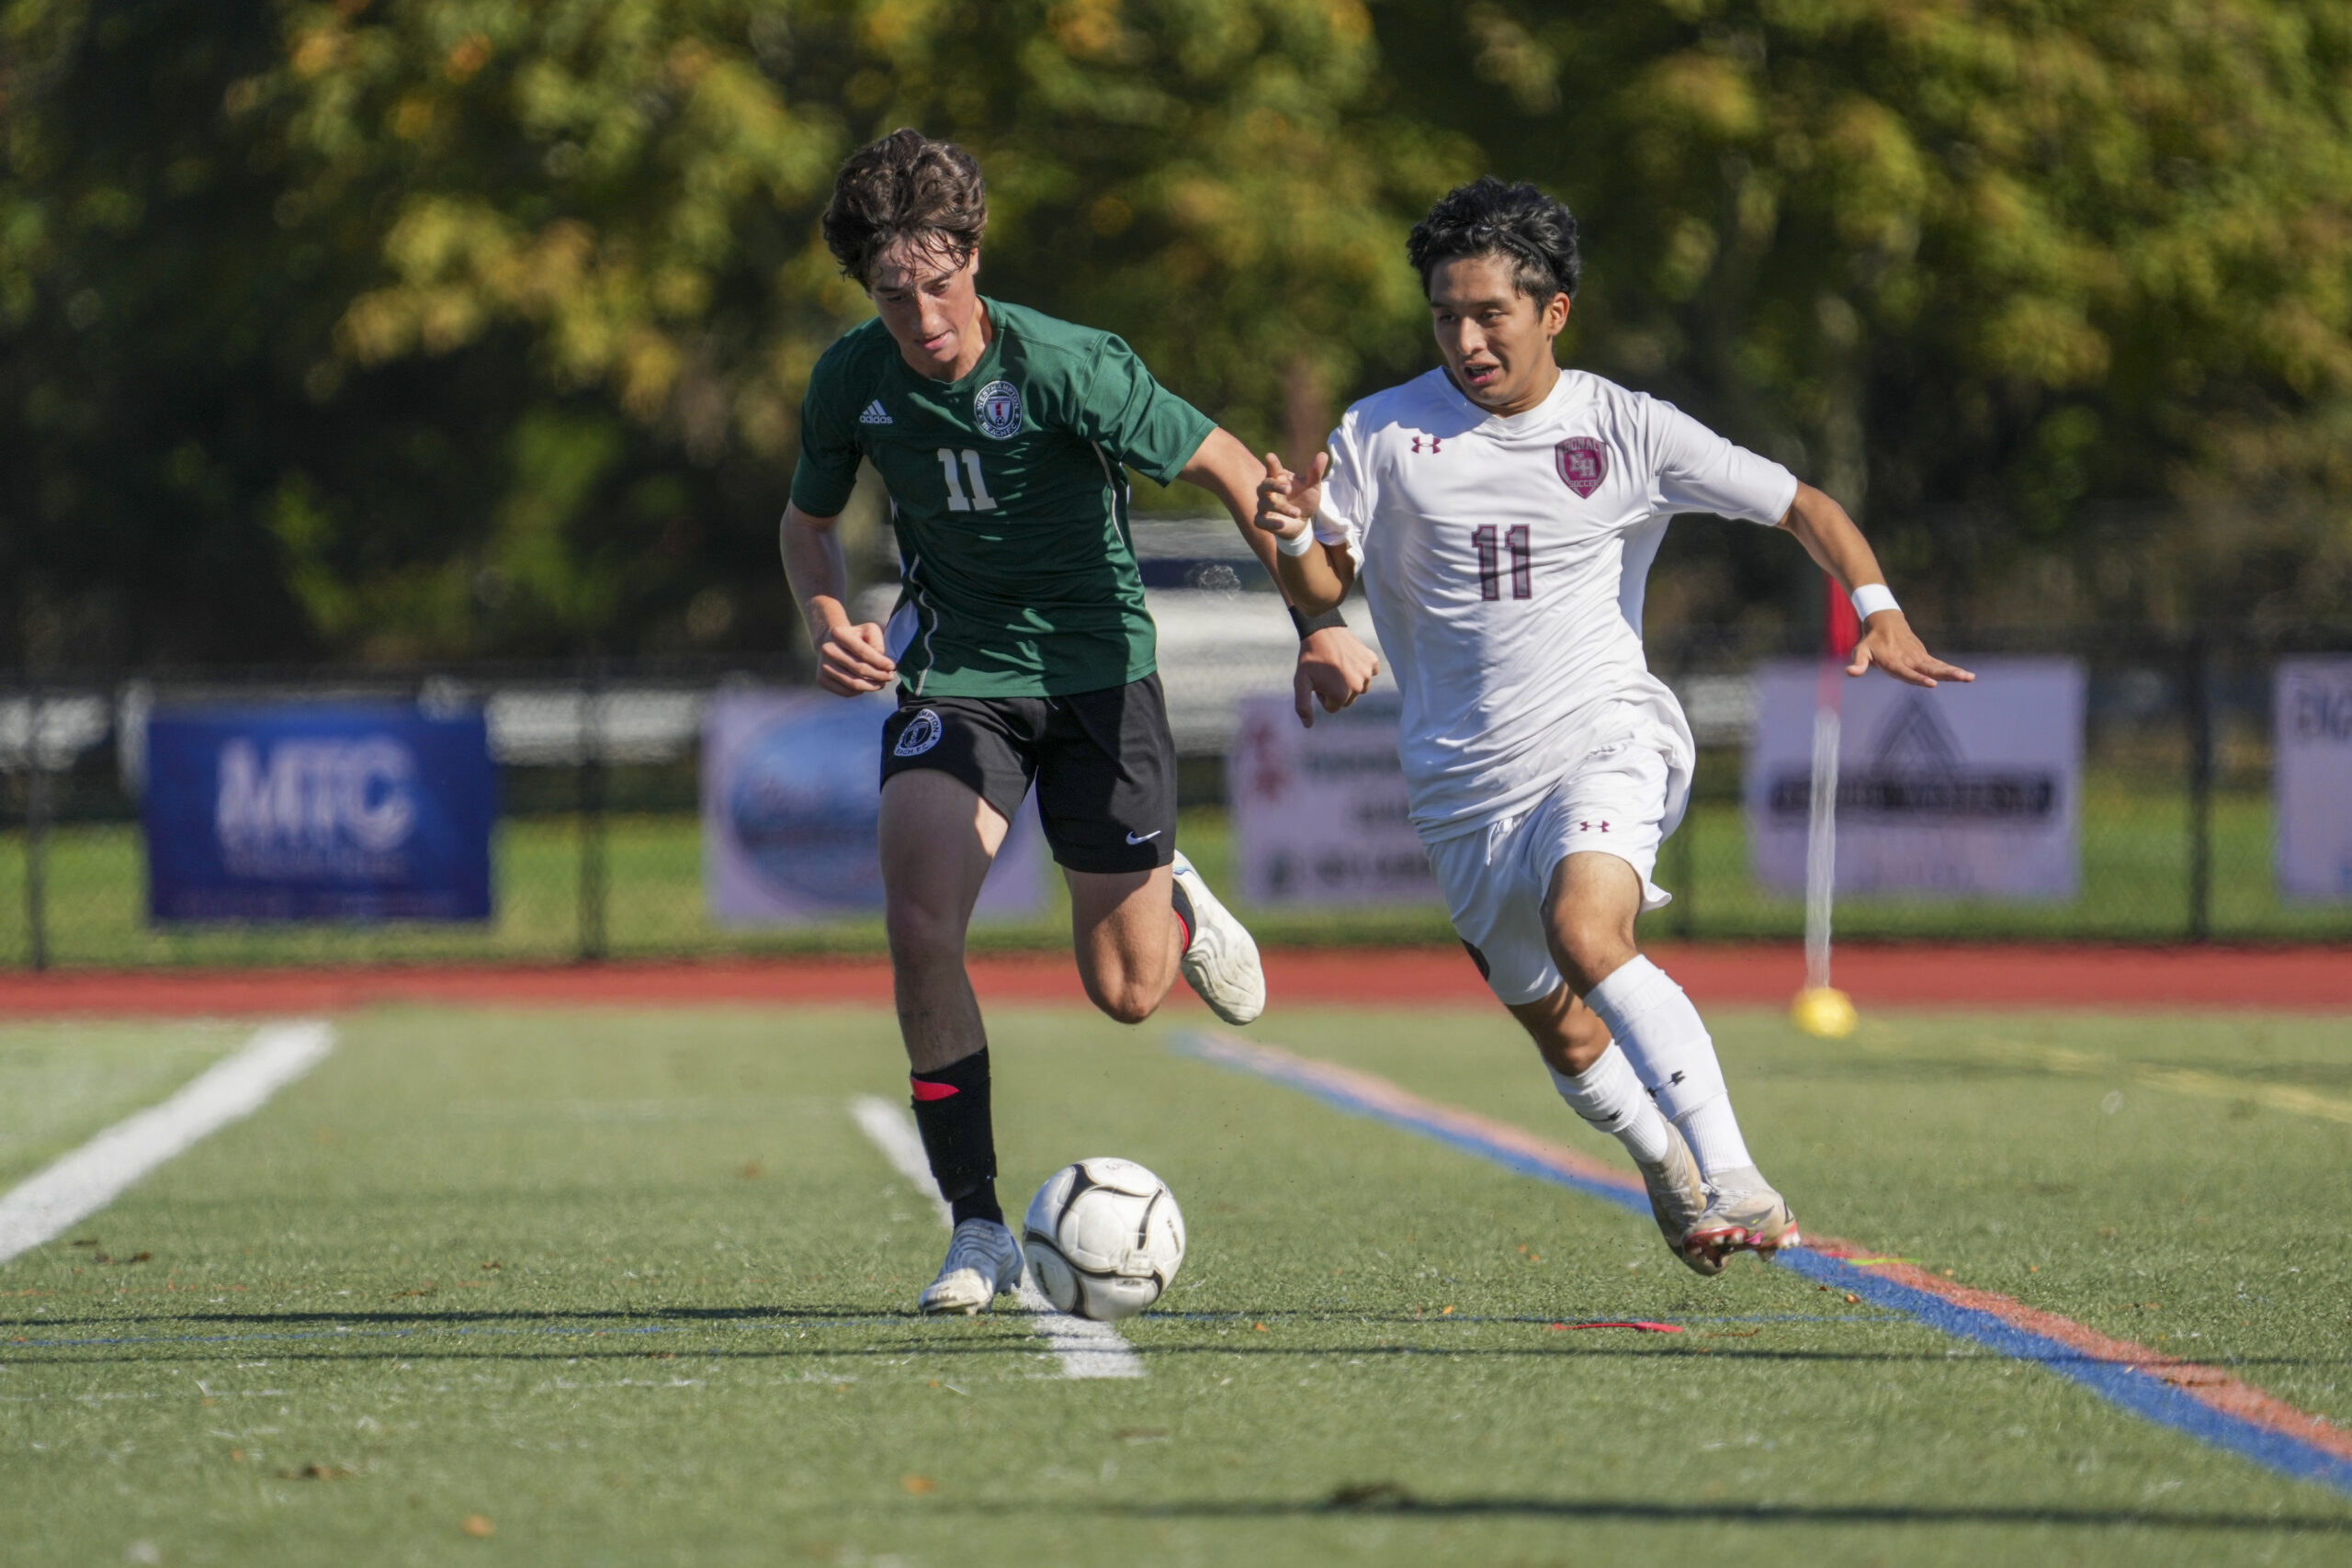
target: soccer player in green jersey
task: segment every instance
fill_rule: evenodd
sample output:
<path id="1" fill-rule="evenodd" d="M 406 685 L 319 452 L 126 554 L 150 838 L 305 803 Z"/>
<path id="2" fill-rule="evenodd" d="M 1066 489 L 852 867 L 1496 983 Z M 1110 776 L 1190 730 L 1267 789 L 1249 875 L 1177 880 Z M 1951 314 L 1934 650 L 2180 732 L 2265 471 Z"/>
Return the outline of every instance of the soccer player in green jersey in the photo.
<path id="1" fill-rule="evenodd" d="M 842 167 L 822 226 L 828 249 L 873 299 L 878 317 L 844 334 L 814 367 L 802 414 L 800 456 L 780 535 L 785 565 L 808 622 L 824 689 L 848 697 L 898 685 L 900 706 L 884 724 L 880 850 L 898 1013 L 911 1070 L 912 1106 L 934 1177 L 956 1223 L 944 1266 L 919 1302 L 923 1312 L 978 1313 L 1019 1281 L 1022 1254 L 997 1202 L 985 1030 L 964 964 L 966 928 L 989 863 L 1033 783 L 1045 833 L 1071 890 L 1076 959 L 1089 998 L 1111 1018 L 1136 1023 L 1157 1009 L 1180 972 L 1222 1019 L 1244 1024 L 1263 1010 L 1264 986 L 1255 944 L 1175 847 L 1174 759 L 1129 521 L 1126 468 L 1208 489 L 1272 574 L 1272 539 L 1252 525 L 1261 467 L 1239 441 L 1160 386 L 1120 338 L 978 295 L 976 284 L 987 209 L 979 168 L 963 150 L 905 129 L 857 151 Z M 902 563 L 902 592 L 888 626 L 852 623 L 835 526 L 862 459 L 872 461 L 888 489 Z M 1335 710 L 1366 689 L 1377 662 L 1336 617 L 1295 617 L 1303 641 L 1295 694 L 1303 721 L 1312 696 Z"/>

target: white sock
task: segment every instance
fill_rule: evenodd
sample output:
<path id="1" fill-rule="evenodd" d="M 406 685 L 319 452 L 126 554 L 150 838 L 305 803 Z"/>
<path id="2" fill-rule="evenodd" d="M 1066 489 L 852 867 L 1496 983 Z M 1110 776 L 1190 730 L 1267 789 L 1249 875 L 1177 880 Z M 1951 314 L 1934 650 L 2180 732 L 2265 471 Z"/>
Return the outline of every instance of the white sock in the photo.
<path id="1" fill-rule="evenodd" d="M 1722 1191 L 1747 1191 L 1764 1185 L 1744 1141 L 1730 1099 L 1727 1092 L 1696 1109 L 1677 1122 L 1710 1185 Z"/>
<path id="2" fill-rule="evenodd" d="M 1623 1052 L 1611 1044 L 1584 1074 L 1570 1076 L 1546 1066 L 1560 1096 L 1577 1115 L 1592 1126 L 1617 1138 L 1640 1163 L 1653 1165 L 1663 1159 L 1668 1147 L 1664 1117 L 1647 1097 Z"/>
<path id="3" fill-rule="evenodd" d="M 1754 1167 L 1731 1106 L 1719 1062 L 1704 1023 L 1682 989 L 1645 956 L 1636 956 L 1597 985 L 1584 999 L 1607 1025 L 1657 1107 L 1682 1131 L 1702 1171 L 1709 1178 Z"/>

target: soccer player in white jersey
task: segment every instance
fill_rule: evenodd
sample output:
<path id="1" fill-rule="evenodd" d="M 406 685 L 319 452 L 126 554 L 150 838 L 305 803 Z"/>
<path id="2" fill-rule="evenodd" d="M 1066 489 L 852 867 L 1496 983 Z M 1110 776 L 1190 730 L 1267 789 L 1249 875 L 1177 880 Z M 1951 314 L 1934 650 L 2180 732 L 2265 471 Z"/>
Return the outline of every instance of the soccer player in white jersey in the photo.
<path id="1" fill-rule="evenodd" d="M 1917 686 L 1973 677 L 1929 655 L 1908 626 L 1860 531 L 1835 500 L 1657 400 L 1555 364 L 1553 345 L 1569 313 L 1580 270 L 1574 217 L 1535 187 L 1485 178 L 1448 194 L 1410 234 L 1407 254 L 1425 283 L 1442 367 L 1351 406 L 1309 474 L 1292 475 L 1269 455 L 1257 523 L 1278 536 L 1281 576 L 1293 602 L 1307 612 L 1337 604 L 1358 575 L 1404 700 L 1399 743 L 1412 812 L 1460 937 L 1497 997 L 1530 1033 L 1570 1108 L 1624 1144 L 1644 1175 L 1659 1224 L 1679 1257 L 1704 1275 L 1740 1247 L 1766 1253 L 1801 1241 L 1790 1207 L 1759 1173 L 1746 1145 L 1707 1028 L 1683 991 L 1636 948 L 1635 918 L 1668 900 L 1651 879 L 1658 847 L 1683 814 L 1695 753 L 1688 724 L 1669 689 L 1646 670 L 1640 634 L 1643 583 L 1671 516 L 1698 511 L 1785 529 L 1853 595 L 1866 628 L 1847 673 L 1876 667 Z"/>

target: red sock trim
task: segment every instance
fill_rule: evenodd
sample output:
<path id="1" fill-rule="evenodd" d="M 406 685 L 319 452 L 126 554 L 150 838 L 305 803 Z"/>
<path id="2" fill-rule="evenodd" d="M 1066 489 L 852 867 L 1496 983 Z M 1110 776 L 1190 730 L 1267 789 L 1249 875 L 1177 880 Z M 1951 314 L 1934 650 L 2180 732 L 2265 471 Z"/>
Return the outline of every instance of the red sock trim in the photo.
<path id="1" fill-rule="evenodd" d="M 956 1096 L 959 1091 L 954 1085 L 939 1082 L 927 1081 L 920 1077 L 910 1077 L 910 1080 L 912 1096 L 916 1100 L 927 1102 L 938 1100 Z"/>
<path id="2" fill-rule="evenodd" d="M 1171 913 L 1175 916 L 1183 938 L 1182 948 L 1188 951 L 1193 938 L 1193 934 L 1191 924 L 1185 919 L 1182 910 L 1171 908 Z"/>

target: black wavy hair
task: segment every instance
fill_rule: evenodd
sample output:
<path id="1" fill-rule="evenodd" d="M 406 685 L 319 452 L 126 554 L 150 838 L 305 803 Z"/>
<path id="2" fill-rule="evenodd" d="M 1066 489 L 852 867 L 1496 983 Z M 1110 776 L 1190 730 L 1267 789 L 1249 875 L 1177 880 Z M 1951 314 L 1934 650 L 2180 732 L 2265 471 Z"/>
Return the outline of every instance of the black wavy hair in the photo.
<path id="1" fill-rule="evenodd" d="M 967 151 L 951 142 L 932 140 L 912 129 L 900 129 L 854 152 L 839 170 L 831 199 L 820 222 L 824 241 L 845 275 L 865 285 L 880 253 L 904 239 L 938 249 L 960 265 L 980 243 L 988 220 L 985 188 L 978 164 Z"/>
<path id="2" fill-rule="evenodd" d="M 1434 205 L 1407 240 L 1408 257 L 1421 277 L 1426 298 L 1434 269 L 1447 260 L 1499 254 L 1514 262 L 1517 287 L 1542 308 L 1555 292 L 1575 299 L 1581 271 L 1577 222 L 1567 207 L 1547 196 L 1532 183 L 1507 184 L 1488 175 L 1450 191 Z"/>

